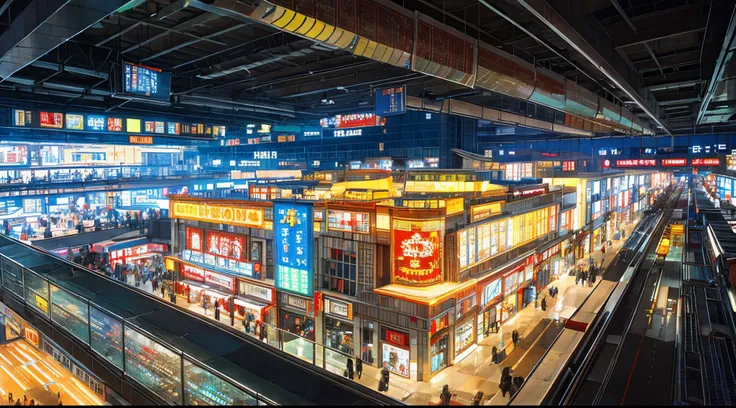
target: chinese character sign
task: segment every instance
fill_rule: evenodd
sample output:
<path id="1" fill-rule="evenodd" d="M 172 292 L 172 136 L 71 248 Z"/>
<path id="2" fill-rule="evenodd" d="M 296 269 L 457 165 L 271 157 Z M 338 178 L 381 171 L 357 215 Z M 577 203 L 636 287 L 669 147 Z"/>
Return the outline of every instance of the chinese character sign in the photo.
<path id="1" fill-rule="evenodd" d="M 276 288 L 309 297 L 313 296 L 313 204 L 301 203 L 289 203 L 275 202 L 274 207 L 274 244 L 276 248 L 276 274 L 275 278 Z"/>
<path id="2" fill-rule="evenodd" d="M 441 282 L 443 278 L 441 265 L 442 261 L 441 257 L 444 231 L 444 220 L 431 220 L 419 221 L 394 219 L 392 237 L 393 265 L 393 282 L 405 284 L 431 284 Z"/>

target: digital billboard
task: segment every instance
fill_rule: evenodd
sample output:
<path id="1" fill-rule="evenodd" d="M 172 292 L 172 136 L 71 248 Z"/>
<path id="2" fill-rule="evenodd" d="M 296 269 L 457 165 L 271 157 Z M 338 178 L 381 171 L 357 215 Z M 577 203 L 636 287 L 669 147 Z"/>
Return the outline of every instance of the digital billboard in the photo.
<path id="1" fill-rule="evenodd" d="M 397 115 L 406 113 L 406 101 L 405 86 L 398 87 L 394 87 L 381 89 L 377 89 L 376 92 L 375 105 L 376 115 L 385 116 Z"/>
<path id="2" fill-rule="evenodd" d="M 416 285 L 426 285 L 441 282 L 443 279 L 441 261 L 442 263 L 442 248 L 444 229 L 444 219 L 422 220 L 409 220 L 393 218 L 391 246 L 393 258 L 392 279 L 393 283 Z"/>
<path id="3" fill-rule="evenodd" d="M 84 119 L 83 115 L 77 114 L 66 114 L 66 128 L 72 130 L 84 130 Z"/>
<path id="4" fill-rule="evenodd" d="M 314 293 L 313 276 L 313 204 L 309 203 L 285 202 L 274 202 L 274 243 L 276 247 L 275 272 L 275 282 L 276 288 L 282 290 L 305 296 L 312 297 Z"/>
<path id="5" fill-rule="evenodd" d="M 124 93 L 143 96 L 158 99 L 167 100 L 170 98 L 171 86 L 171 74 L 162 72 L 160 69 L 123 62 L 123 89 Z"/>
<path id="6" fill-rule="evenodd" d="M 117 132 L 121 132 L 123 128 L 123 119 L 121 118 L 108 118 L 107 121 L 107 129 L 108 131 Z"/>

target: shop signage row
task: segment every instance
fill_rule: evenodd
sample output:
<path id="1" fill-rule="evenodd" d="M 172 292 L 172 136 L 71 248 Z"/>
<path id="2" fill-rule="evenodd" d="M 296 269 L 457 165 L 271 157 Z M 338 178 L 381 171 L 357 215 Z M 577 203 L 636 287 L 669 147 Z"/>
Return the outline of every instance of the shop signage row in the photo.
<path id="1" fill-rule="evenodd" d="M 385 329 L 385 340 L 389 343 L 393 344 L 400 347 L 409 347 L 408 335 L 407 334 L 388 329 Z"/>
<path id="2" fill-rule="evenodd" d="M 615 163 L 616 167 L 653 167 L 657 166 L 657 159 L 628 159 L 626 160 L 616 160 Z M 716 157 L 711 158 L 694 158 L 689 161 L 690 166 L 720 166 L 720 158 Z M 661 166 L 666 167 L 684 167 L 688 165 L 688 159 L 684 158 L 670 158 L 666 159 L 661 159 Z M 610 161 L 608 160 L 604 160 L 604 167 L 610 167 Z"/>
<path id="3" fill-rule="evenodd" d="M 441 260 L 444 229 L 444 219 L 422 220 L 411 220 L 394 218 L 392 228 L 392 239 L 391 243 L 393 256 L 392 282 L 397 283 L 415 285 L 426 285 L 443 281 Z"/>
<path id="4" fill-rule="evenodd" d="M 262 300 L 269 304 L 273 304 L 273 289 L 265 287 L 248 283 L 240 280 L 239 285 L 239 293 L 242 295 L 248 296 Z"/>
<path id="5" fill-rule="evenodd" d="M 493 203 L 490 203 L 472 206 L 470 210 L 470 214 L 471 222 L 479 221 L 502 213 L 503 203 L 501 202 L 497 202 Z"/>
<path id="6" fill-rule="evenodd" d="M 191 220 L 242 226 L 251 227 L 262 228 L 264 224 L 264 210 L 261 208 L 246 208 L 224 205 L 211 205 L 205 204 L 174 201 L 172 205 L 172 218 L 186 219 Z"/>
<path id="7" fill-rule="evenodd" d="M 324 299 L 326 311 L 330 314 L 345 318 L 352 321 L 352 306 L 351 304 L 339 301 L 329 298 Z"/>
<path id="8" fill-rule="evenodd" d="M 196 281 L 203 282 L 226 288 L 228 291 L 233 292 L 235 288 L 235 282 L 234 278 L 219 274 L 214 272 L 184 264 L 181 264 L 180 269 L 180 273 L 184 278 Z"/>

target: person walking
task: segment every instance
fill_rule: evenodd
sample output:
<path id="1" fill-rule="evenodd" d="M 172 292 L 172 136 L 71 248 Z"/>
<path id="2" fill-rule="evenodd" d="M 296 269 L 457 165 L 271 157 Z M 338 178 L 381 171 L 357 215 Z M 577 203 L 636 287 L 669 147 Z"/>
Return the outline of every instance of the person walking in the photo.
<path id="1" fill-rule="evenodd" d="M 517 345 L 519 340 L 518 333 L 515 329 L 513 332 L 512 330 L 512 341 L 515 348 Z"/>
<path id="2" fill-rule="evenodd" d="M 359 358 L 356 359 L 355 369 L 358 379 L 361 379 L 362 376 L 363 366 L 362 360 Z"/>
<path id="3" fill-rule="evenodd" d="M 542 298 L 541 303 L 541 307 L 542 311 L 546 311 L 547 304 L 546 302 L 546 298 Z"/>
<path id="4" fill-rule="evenodd" d="M 449 387 L 446 383 L 443 387 L 440 395 L 441 405 L 446 406 L 452 405 L 451 404 L 452 393 L 449 391 Z"/>
<path id="5" fill-rule="evenodd" d="M 354 369 L 353 360 L 349 358 L 348 357 L 346 365 L 347 371 L 347 377 L 351 380 L 355 379 L 354 378 Z"/>
<path id="6" fill-rule="evenodd" d="M 511 385 L 511 381 L 510 368 L 506 366 L 503 370 L 500 381 L 499 386 L 500 390 L 501 388 L 502 396 L 505 398 L 506 393 L 510 391 Z"/>
<path id="7" fill-rule="evenodd" d="M 219 302 L 215 302 L 214 310 L 215 320 L 219 321 L 220 319 L 220 306 Z"/>
<path id="8" fill-rule="evenodd" d="M 381 379 L 379 383 L 379 391 L 387 392 L 389 389 L 389 387 L 390 371 L 388 367 L 388 362 L 384 362 L 383 367 L 381 371 Z"/>
<path id="9" fill-rule="evenodd" d="M 13 397 L 13 393 L 11 391 L 8 395 L 8 399 L 9 405 L 12 405 L 14 401 Z"/>
<path id="10" fill-rule="evenodd" d="M 203 297 L 202 306 L 204 310 L 204 315 L 207 316 L 207 313 L 208 303 L 206 295 L 204 296 Z"/>

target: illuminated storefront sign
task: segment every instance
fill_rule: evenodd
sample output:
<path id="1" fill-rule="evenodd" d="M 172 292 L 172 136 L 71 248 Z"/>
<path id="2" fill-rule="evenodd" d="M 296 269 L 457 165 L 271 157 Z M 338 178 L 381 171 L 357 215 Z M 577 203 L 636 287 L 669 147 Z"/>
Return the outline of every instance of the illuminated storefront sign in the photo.
<path id="1" fill-rule="evenodd" d="M 362 129 L 358 128 L 359 129 L 339 129 L 334 131 L 333 134 L 334 137 L 345 137 L 358 136 L 362 136 Z"/>
<path id="2" fill-rule="evenodd" d="M 209 271 L 205 271 L 204 282 L 208 283 L 222 287 L 227 289 L 227 290 L 232 292 L 235 289 L 234 278 L 226 276 Z"/>
<path id="3" fill-rule="evenodd" d="M 28 162 L 28 151 L 26 146 L 22 145 L 18 145 L 14 146 L 13 145 L 9 146 L 0 146 L 0 165 L 26 165 Z"/>
<path id="4" fill-rule="evenodd" d="M 491 203 L 472 206 L 470 210 L 471 222 L 479 221 L 492 216 L 500 214 L 502 211 L 502 202 L 497 202 L 495 203 Z"/>
<path id="5" fill-rule="evenodd" d="M 26 127 L 30 127 L 32 124 L 32 112 L 29 110 L 18 109 L 14 109 L 14 126 Z"/>
<path id="6" fill-rule="evenodd" d="M 335 128 L 339 129 L 365 127 L 384 125 L 386 120 L 372 112 L 368 112 L 364 113 L 360 113 L 344 115 L 336 115 L 332 117 L 320 119 L 320 125 L 324 128 Z"/>
<path id="7" fill-rule="evenodd" d="M 321 136 L 321 131 L 304 131 L 303 134 L 304 137 L 312 137 Z"/>
<path id="8" fill-rule="evenodd" d="M 656 166 L 656 159 L 630 159 L 628 160 L 616 160 L 616 167 L 652 167 Z"/>
<path id="9" fill-rule="evenodd" d="M 253 152 L 253 160 L 270 159 L 276 159 L 278 158 L 277 153 L 277 151 L 257 151 Z"/>
<path id="10" fill-rule="evenodd" d="M 720 164 L 720 158 L 696 158 L 691 160 L 691 165 L 694 166 L 719 166 Z"/>
<path id="11" fill-rule="evenodd" d="M 126 128 L 127 132 L 132 133 L 140 133 L 141 131 L 141 123 L 140 119 L 127 118 L 126 121 Z"/>
<path id="12" fill-rule="evenodd" d="M 63 113 L 48 112 L 40 111 L 40 118 L 39 122 L 41 127 L 59 129 L 63 128 Z"/>
<path id="13" fill-rule="evenodd" d="M 347 232 L 352 232 L 366 234 L 370 232 L 370 218 L 368 213 L 358 213 L 345 211 L 329 210 L 328 213 L 328 229 L 331 230 Z"/>
<path id="14" fill-rule="evenodd" d="M 444 219 L 424 220 L 407 220 L 394 218 L 393 223 L 391 244 L 393 257 L 392 282 L 407 284 L 432 284 L 443 281 L 442 270 L 442 248 L 444 229 Z"/>
<path id="15" fill-rule="evenodd" d="M 152 145 L 153 143 L 153 137 L 151 136 L 130 136 L 129 139 L 129 143 L 132 144 L 139 144 Z"/>
<path id="16" fill-rule="evenodd" d="M 205 281 L 205 273 L 204 269 L 193 267 L 188 265 L 182 264 L 180 267 L 180 273 L 184 278 L 193 280 L 198 281 Z"/>
<path id="17" fill-rule="evenodd" d="M 687 164 L 687 159 L 683 158 L 676 158 L 674 159 L 662 159 L 662 166 L 669 167 L 679 167 L 686 166 Z"/>
<path id="18" fill-rule="evenodd" d="M 122 118 L 108 118 L 107 121 L 107 129 L 108 131 L 117 132 L 121 132 L 122 130 L 123 122 Z"/>
<path id="19" fill-rule="evenodd" d="M 176 218 L 193 220 L 227 224 L 261 228 L 264 224 L 264 211 L 260 208 L 244 208 L 220 205 L 211 205 L 182 202 L 174 202 L 172 206 L 172 218 Z"/>
<path id="20" fill-rule="evenodd" d="M 84 130 L 84 119 L 83 115 L 75 114 L 66 114 L 66 128 L 70 130 Z"/>
<path id="21" fill-rule="evenodd" d="M 99 131 L 105 131 L 105 116 L 89 115 L 87 117 L 87 126 L 88 130 Z"/>
<path id="22" fill-rule="evenodd" d="M 275 272 L 275 288 L 310 297 L 314 295 L 313 274 L 313 205 L 309 203 L 293 203 L 275 202 L 274 207 L 274 243 L 276 247 Z"/>
<path id="23" fill-rule="evenodd" d="M 167 125 L 167 132 L 168 134 L 179 135 L 181 131 L 181 128 L 180 123 L 176 122 L 168 122 Z"/>
<path id="24" fill-rule="evenodd" d="M 205 249 L 205 253 L 212 255 L 220 256 L 242 262 L 246 261 L 245 252 L 245 237 L 240 235 L 231 234 L 217 231 L 207 230 L 206 234 L 207 242 Z"/>

